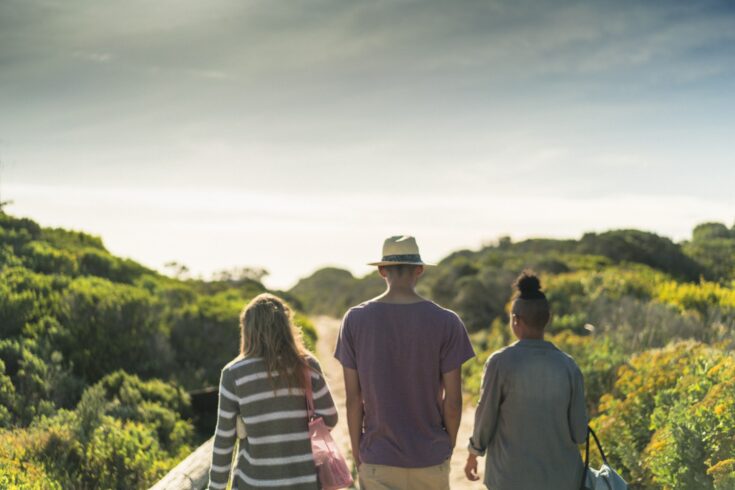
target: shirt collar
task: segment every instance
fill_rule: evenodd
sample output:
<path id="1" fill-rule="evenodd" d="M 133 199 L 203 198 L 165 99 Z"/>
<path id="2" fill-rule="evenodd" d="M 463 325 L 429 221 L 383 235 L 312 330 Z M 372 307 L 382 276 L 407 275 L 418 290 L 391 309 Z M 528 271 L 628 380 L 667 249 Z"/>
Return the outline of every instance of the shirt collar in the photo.
<path id="1" fill-rule="evenodd" d="M 538 348 L 549 349 L 553 349 L 556 347 L 550 342 L 545 340 L 539 339 L 523 339 L 515 342 L 514 345 L 521 347 Z"/>

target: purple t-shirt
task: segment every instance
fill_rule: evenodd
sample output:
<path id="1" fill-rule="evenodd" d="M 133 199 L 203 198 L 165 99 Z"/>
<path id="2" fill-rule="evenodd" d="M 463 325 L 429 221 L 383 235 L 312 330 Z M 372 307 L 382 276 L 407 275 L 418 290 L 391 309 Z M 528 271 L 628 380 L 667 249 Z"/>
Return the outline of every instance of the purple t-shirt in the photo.
<path id="1" fill-rule="evenodd" d="M 441 375 L 458 368 L 475 355 L 464 325 L 456 314 L 429 301 L 407 304 L 394 304 L 370 301 L 349 309 L 344 317 L 336 347 L 335 356 L 344 367 L 357 370 L 364 404 L 364 426 L 360 444 L 360 460 L 366 463 L 415 468 L 439 465 L 451 455 L 450 439 L 443 426 L 441 410 L 442 387 Z"/>

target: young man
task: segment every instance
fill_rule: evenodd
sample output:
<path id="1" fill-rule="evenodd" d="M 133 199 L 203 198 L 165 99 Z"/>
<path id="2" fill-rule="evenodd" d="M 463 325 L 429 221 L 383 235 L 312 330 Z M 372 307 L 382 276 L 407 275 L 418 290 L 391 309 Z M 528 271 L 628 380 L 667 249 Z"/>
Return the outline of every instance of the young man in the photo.
<path id="1" fill-rule="evenodd" d="M 587 423 L 582 374 L 573 359 L 544 339 L 544 329 L 550 319 L 550 308 L 537 277 L 524 272 L 515 283 L 518 290 L 512 306 L 511 327 L 519 341 L 492 354 L 485 365 L 480 402 L 476 411 L 474 432 L 469 445 L 469 454 L 465 469 L 466 477 L 474 482 L 479 479 L 477 472 L 477 457 L 487 453 L 484 484 L 491 490 L 545 489 L 554 490 L 575 490 L 580 487 L 583 465 L 577 445 L 586 441 Z"/>
<path id="2" fill-rule="evenodd" d="M 382 261 L 374 263 L 387 284 L 387 290 L 380 296 L 352 308 L 344 316 L 334 356 L 343 364 L 346 390 L 347 414 L 353 456 L 357 465 L 361 490 L 449 489 L 449 460 L 455 445 L 462 412 L 461 364 L 475 356 L 465 328 L 457 314 L 417 295 L 415 286 L 426 264 L 422 262 L 415 239 L 409 236 L 395 236 L 384 241 Z"/>

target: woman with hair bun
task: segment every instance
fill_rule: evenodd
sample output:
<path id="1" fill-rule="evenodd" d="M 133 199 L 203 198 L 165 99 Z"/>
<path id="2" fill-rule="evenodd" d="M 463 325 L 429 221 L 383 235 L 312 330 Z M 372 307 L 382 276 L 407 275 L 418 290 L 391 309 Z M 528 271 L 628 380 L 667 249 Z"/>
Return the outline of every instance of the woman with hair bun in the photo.
<path id="1" fill-rule="evenodd" d="M 547 489 L 554 490 L 578 489 L 582 477 L 583 465 L 577 445 L 585 442 L 588 421 L 585 407 L 583 377 L 575 361 L 544 338 L 544 330 L 551 318 L 550 306 L 537 276 L 524 271 L 514 283 L 515 292 L 511 310 L 511 328 L 518 341 L 493 353 L 485 364 L 479 405 L 476 410 L 474 431 L 468 447 L 469 454 L 465 470 L 467 478 L 473 481 L 478 480 L 477 457 L 487 454 L 484 483 L 491 490 Z"/>

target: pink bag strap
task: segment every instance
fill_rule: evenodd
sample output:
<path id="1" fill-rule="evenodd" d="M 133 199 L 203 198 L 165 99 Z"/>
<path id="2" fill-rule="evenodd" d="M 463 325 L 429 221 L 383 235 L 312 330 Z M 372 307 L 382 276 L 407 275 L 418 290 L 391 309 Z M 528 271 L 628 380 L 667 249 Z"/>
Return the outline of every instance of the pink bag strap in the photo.
<path id="1" fill-rule="evenodd" d="M 304 389 L 306 398 L 307 408 L 307 416 L 309 420 L 313 420 L 316 416 L 315 412 L 315 408 L 313 398 L 313 392 L 311 374 L 311 368 L 307 366 L 304 369 Z"/>

